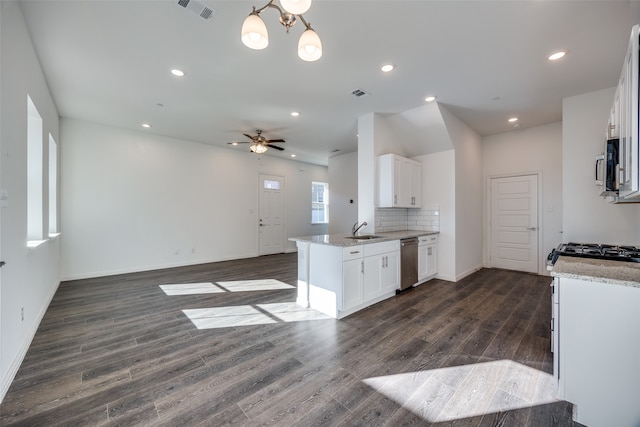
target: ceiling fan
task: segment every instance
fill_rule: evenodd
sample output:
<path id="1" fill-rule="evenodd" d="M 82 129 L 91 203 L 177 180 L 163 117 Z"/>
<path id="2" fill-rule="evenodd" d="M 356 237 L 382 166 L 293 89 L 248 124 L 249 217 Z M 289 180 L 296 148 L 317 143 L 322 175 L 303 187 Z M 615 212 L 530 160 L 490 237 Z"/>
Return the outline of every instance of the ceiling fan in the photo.
<path id="1" fill-rule="evenodd" d="M 238 141 L 230 142 L 227 144 L 235 145 L 243 143 L 251 143 L 250 150 L 253 152 L 260 154 L 266 152 L 268 148 L 273 148 L 277 150 L 283 151 L 284 148 L 270 144 L 277 143 L 283 143 L 286 141 L 283 139 L 268 139 L 262 136 L 262 132 L 261 128 L 256 130 L 257 135 L 253 136 L 246 134 L 242 134 L 251 140 L 249 141 Z"/>

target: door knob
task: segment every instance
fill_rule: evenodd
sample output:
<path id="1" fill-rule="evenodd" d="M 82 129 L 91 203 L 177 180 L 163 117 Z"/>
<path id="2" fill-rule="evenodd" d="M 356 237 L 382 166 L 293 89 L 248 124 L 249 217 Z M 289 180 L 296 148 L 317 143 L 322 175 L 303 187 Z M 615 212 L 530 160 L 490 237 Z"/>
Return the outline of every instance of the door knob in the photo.
<path id="1" fill-rule="evenodd" d="M 534 231 L 538 230 L 537 229 L 536 227 L 527 227 L 527 230 Z"/>

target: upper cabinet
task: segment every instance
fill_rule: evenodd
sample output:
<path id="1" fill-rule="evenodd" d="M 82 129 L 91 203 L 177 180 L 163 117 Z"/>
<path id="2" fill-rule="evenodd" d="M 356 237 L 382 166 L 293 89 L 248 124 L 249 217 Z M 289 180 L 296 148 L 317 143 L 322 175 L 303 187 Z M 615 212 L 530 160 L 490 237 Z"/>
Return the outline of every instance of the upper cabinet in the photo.
<path id="1" fill-rule="evenodd" d="M 639 31 L 640 25 L 633 26 L 629 47 L 625 59 L 614 102 L 612 118 L 615 123 L 610 123 L 614 128 L 620 140 L 619 155 L 619 196 L 623 199 L 640 199 L 639 137 L 638 129 L 639 113 L 639 55 L 640 36 Z"/>
<path id="2" fill-rule="evenodd" d="M 377 206 L 380 208 L 388 208 L 392 207 L 405 208 L 421 208 L 422 182 L 422 163 L 393 154 L 386 154 L 378 157 L 377 171 L 378 183 L 378 197 Z"/>

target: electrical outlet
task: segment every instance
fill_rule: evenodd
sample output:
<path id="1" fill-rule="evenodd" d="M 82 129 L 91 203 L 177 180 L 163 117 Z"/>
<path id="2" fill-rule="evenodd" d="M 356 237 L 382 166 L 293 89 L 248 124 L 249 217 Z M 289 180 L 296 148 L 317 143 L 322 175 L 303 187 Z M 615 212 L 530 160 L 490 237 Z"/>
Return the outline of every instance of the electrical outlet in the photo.
<path id="1" fill-rule="evenodd" d="M 24 321 L 24 307 L 22 307 L 21 310 L 21 321 Z"/>
<path id="2" fill-rule="evenodd" d="M 191 254 L 195 254 L 196 250 L 194 246 L 192 249 L 191 247 Z"/>
<path id="3" fill-rule="evenodd" d="M 180 250 L 181 249 L 177 248 L 175 250 L 175 255 L 179 255 L 180 254 Z"/>

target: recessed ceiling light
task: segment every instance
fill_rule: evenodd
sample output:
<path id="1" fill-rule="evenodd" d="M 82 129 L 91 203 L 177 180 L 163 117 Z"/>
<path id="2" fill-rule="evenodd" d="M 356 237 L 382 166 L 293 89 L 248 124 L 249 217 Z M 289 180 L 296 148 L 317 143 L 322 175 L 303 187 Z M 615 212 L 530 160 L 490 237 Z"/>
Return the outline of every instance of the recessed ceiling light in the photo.
<path id="1" fill-rule="evenodd" d="M 394 65 L 392 64 L 386 64 L 381 67 L 381 71 L 385 72 L 386 73 L 392 71 L 394 69 Z"/>
<path id="2" fill-rule="evenodd" d="M 296 156 L 296 154 L 291 154 L 290 157 L 295 158 Z"/>
<path id="3" fill-rule="evenodd" d="M 291 112 L 291 116 L 296 117 L 300 116 L 300 113 L 296 111 L 292 111 L 294 112 Z"/>
<path id="4" fill-rule="evenodd" d="M 508 121 L 508 122 L 513 123 L 519 120 L 518 119 L 517 117 L 511 117 L 513 118 L 509 118 Z"/>
<path id="5" fill-rule="evenodd" d="M 145 128 L 150 128 L 152 127 L 151 124 L 145 123 L 144 122 L 141 126 Z"/>
<path id="6" fill-rule="evenodd" d="M 425 98 L 425 101 L 428 102 L 432 102 L 437 98 L 434 96 L 429 96 Z"/>
<path id="7" fill-rule="evenodd" d="M 231 145 L 236 146 L 238 145 L 238 142 L 232 142 Z"/>
<path id="8" fill-rule="evenodd" d="M 566 55 L 566 51 L 557 51 L 548 56 L 548 59 L 552 61 L 554 61 L 562 58 Z"/>
<path id="9" fill-rule="evenodd" d="M 181 77 L 182 77 L 186 74 L 184 72 L 178 69 L 172 69 L 171 72 L 174 76 Z"/>

